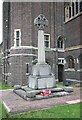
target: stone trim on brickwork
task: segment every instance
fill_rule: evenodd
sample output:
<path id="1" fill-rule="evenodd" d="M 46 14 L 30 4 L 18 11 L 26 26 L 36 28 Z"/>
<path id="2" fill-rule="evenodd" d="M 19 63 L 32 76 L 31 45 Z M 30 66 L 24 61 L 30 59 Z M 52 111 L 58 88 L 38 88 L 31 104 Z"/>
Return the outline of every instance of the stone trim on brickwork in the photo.
<path id="1" fill-rule="evenodd" d="M 77 72 L 82 72 L 82 69 L 78 69 Z"/>
<path id="2" fill-rule="evenodd" d="M 82 14 L 82 11 L 80 7 L 81 7 L 80 4 L 81 6 L 81 1 L 79 0 L 75 1 L 74 2 L 72 1 L 68 2 L 70 3 L 65 3 L 64 12 L 65 10 L 65 22 L 63 23 L 66 23 L 74 19 L 80 15 Z"/>
<path id="3" fill-rule="evenodd" d="M 58 66 L 60 64 L 64 65 L 64 58 L 58 58 Z"/>
<path id="4" fill-rule="evenodd" d="M 10 57 L 17 56 L 38 56 L 35 54 L 27 54 L 21 53 L 23 54 L 11 54 Z"/>
<path id="5" fill-rule="evenodd" d="M 12 46 L 9 51 L 17 49 L 31 49 L 38 50 L 38 47 L 30 46 L 22 46 L 16 47 Z M 52 48 L 45 48 L 45 51 L 53 51 L 64 52 L 64 49 L 60 49 Z"/>
<path id="6" fill-rule="evenodd" d="M 65 52 L 68 51 L 74 50 L 77 49 L 81 49 L 82 47 L 82 45 L 76 45 L 78 46 L 74 46 L 66 48 L 65 47 Z"/>
<path id="7" fill-rule="evenodd" d="M 82 15 L 82 11 L 81 13 L 79 13 L 72 17 L 68 20 L 63 23 L 65 24 L 78 17 L 81 15 Z"/>
<path id="8" fill-rule="evenodd" d="M 6 76 L 10 76 L 12 74 L 10 73 L 1 73 Z"/>
<path id="9" fill-rule="evenodd" d="M 12 46 L 10 49 L 10 51 L 16 49 L 38 49 L 38 47 L 28 46 L 22 46 L 16 47 Z"/>
<path id="10" fill-rule="evenodd" d="M 65 69 L 64 71 L 75 71 L 75 69 L 67 68 L 69 69 Z"/>

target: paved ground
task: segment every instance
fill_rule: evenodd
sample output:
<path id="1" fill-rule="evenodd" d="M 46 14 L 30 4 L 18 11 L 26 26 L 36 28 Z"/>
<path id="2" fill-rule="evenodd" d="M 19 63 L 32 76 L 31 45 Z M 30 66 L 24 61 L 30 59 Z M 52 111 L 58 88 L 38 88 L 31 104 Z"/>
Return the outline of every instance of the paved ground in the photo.
<path id="1" fill-rule="evenodd" d="M 34 110 L 48 108 L 54 106 L 66 104 L 69 104 L 69 101 L 82 101 L 82 99 L 79 97 L 81 96 L 80 92 L 80 88 L 78 87 L 79 88 L 74 88 L 74 92 L 70 95 L 61 97 L 56 97 L 47 99 L 39 100 L 31 101 L 27 101 L 23 99 L 16 94 L 11 90 L 8 90 L 0 91 L 0 99 L 2 99 L 2 102 L 3 100 L 5 106 L 10 113 L 20 113 L 22 112 Z"/>

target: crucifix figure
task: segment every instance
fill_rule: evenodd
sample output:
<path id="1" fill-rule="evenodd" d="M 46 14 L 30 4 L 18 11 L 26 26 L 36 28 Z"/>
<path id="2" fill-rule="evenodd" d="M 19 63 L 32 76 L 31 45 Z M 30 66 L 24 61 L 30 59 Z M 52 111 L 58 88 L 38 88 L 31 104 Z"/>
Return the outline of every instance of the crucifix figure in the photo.
<path id="1" fill-rule="evenodd" d="M 45 63 L 45 51 L 44 38 L 44 27 L 48 26 L 48 21 L 43 14 L 40 14 L 36 19 L 35 17 L 34 24 L 34 25 L 38 27 L 38 63 Z"/>

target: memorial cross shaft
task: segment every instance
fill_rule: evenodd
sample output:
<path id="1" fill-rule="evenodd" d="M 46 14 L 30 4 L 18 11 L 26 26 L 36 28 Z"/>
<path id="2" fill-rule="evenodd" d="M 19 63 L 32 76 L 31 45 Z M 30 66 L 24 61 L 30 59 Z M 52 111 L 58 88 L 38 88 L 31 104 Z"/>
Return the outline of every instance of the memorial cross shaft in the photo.
<path id="1" fill-rule="evenodd" d="M 38 27 L 38 63 L 45 63 L 45 51 L 44 38 L 44 27 L 47 26 L 48 26 L 48 21 L 43 14 L 40 14 L 36 19 L 35 17 L 34 24 L 34 25 Z"/>

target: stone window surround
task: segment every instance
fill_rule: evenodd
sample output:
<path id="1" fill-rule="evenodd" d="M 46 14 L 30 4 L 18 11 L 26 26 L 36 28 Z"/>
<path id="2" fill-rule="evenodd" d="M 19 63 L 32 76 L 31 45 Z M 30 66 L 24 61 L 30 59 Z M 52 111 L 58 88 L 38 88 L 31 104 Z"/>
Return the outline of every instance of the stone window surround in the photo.
<path id="1" fill-rule="evenodd" d="M 46 33 L 44 33 L 44 37 L 45 36 L 47 35 L 49 38 L 48 40 L 45 40 L 44 38 L 44 42 L 48 41 L 49 42 L 49 46 L 48 47 L 44 46 L 47 48 L 50 48 L 50 39 L 50 34 Z"/>
<path id="2" fill-rule="evenodd" d="M 72 15 L 72 0 L 71 0 L 70 4 L 68 5 L 68 7 L 67 6 L 65 7 L 65 22 L 64 23 L 66 23 L 69 22 L 71 20 L 82 14 L 82 12 L 80 12 L 80 0 L 78 0 L 78 13 L 76 13 L 76 2 L 77 2 L 77 0 L 75 2 L 73 2 L 74 3 L 74 16 Z M 69 17 L 70 15 L 69 15 L 69 9 L 71 7 L 71 17 Z M 66 17 L 66 11 L 68 13 L 68 16 Z M 68 8 L 68 9 L 67 8 Z"/>
<path id="3" fill-rule="evenodd" d="M 29 74 L 29 63 L 26 63 L 26 75 Z"/>
<path id="4" fill-rule="evenodd" d="M 68 71 L 72 72 L 76 70 L 74 69 L 73 69 L 67 68 L 69 69 L 65 69 L 64 71 Z M 82 69 L 78 69 L 77 72 L 82 72 Z"/>
<path id="5" fill-rule="evenodd" d="M 7 73 L 1 73 L 6 76 L 10 76 L 12 74 L 9 72 Z"/>
<path id="6" fill-rule="evenodd" d="M 21 29 L 14 29 L 14 47 L 18 47 L 21 46 Z M 19 46 L 17 46 L 16 41 L 16 32 L 19 31 Z"/>
<path id="7" fill-rule="evenodd" d="M 75 60 L 74 56 L 70 55 L 68 56 L 67 56 L 66 60 L 65 60 L 68 66 L 66 70 L 67 71 L 74 71 L 75 69 Z"/>
<path id="8" fill-rule="evenodd" d="M 77 72 L 82 72 L 82 68 L 80 69 L 78 69 Z"/>
<path id="9" fill-rule="evenodd" d="M 58 64 L 63 64 L 63 66 L 65 62 L 64 58 L 58 58 Z M 60 63 L 59 61 L 60 59 Z"/>
<path id="10" fill-rule="evenodd" d="M 59 35 L 57 39 L 57 48 L 59 52 L 62 51 L 64 51 L 65 45 L 64 43 L 66 39 L 64 36 L 60 35 Z"/>
<path id="11" fill-rule="evenodd" d="M 60 41 L 58 40 L 58 42 L 61 42 L 59 44 L 60 47 L 58 47 L 58 50 L 64 50 L 64 40 L 60 40 Z M 63 44 L 61 45 L 61 44 Z M 62 46 L 62 47 L 61 47 Z"/>
<path id="12" fill-rule="evenodd" d="M 64 69 L 64 71 L 75 71 L 75 69 L 73 68 L 67 68 L 69 69 Z"/>

